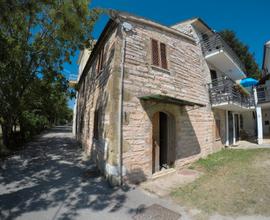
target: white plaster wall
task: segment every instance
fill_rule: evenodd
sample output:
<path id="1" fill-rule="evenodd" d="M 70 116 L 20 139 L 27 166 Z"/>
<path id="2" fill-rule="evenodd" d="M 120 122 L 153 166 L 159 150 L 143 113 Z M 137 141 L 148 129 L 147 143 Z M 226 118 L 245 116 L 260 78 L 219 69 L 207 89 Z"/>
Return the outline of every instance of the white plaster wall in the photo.
<path id="1" fill-rule="evenodd" d="M 262 112 L 262 119 L 263 131 L 263 135 L 270 135 L 270 109 L 263 109 Z M 266 124 L 267 120 L 269 124 L 268 125 Z"/>
<path id="2" fill-rule="evenodd" d="M 255 136 L 256 122 L 253 116 L 253 112 L 251 111 L 247 111 L 249 112 L 245 112 L 241 113 L 241 114 L 243 118 L 243 128 L 246 133 L 250 136 Z"/>

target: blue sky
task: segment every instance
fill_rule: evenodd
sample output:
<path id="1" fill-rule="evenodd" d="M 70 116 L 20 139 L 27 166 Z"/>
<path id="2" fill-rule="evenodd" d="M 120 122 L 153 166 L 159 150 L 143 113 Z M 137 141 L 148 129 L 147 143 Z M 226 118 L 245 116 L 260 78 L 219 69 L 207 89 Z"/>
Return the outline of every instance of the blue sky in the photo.
<path id="1" fill-rule="evenodd" d="M 159 0 L 92 0 L 91 7 L 111 8 L 124 11 L 150 19 L 165 25 L 171 25 L 193 17 L 200 17 L 212 28 L 217 31 L 225 29 L 230 29 L 236 32 L 237 37 L 243 42 L 249 46 L 251 52 L 255 54 L 255 58 L 261 68 L 262 63 L 263 49 L 264 43 L 270 39 L 270 20 L 269 16 L 270 12 L 270 0 L 225 0 L 221 1 L 215 0 L 177 0 L 169 0 L 165 1 Z M 93 34 L 93 38 L 98 38 L 107 21 L 107 16 L 102 16 L 96 24 Z M 73 57 L 71 65 L 65 65 L 65 69 L 73 74 L 77 73 L 77 56 Z M 73 101 L 69 101 L 69 106 L 73 107 Z"/>

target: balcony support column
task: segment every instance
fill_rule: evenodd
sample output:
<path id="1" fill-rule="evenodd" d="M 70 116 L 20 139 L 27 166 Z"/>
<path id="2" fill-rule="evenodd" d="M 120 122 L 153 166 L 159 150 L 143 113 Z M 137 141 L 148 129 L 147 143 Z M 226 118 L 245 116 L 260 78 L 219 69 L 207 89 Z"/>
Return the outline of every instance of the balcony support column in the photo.
<path id="1" fill-rule="evenodd" d="M 263 142 L 263 135 L 262 118 L 262 113 L 261 106 L 256 105 L 258 104 L 258 101 L 257 92 L 256 88 L 253 89 L 254 93 L 254 97 L 256 109 L 256 113 L 257 119 L 256 117 L 257 125 L 257 144 L 262 144 Z"/>
<path id="2" fill-rule="evenodd" d="M 263 142 L 263 134 L 262 119 L 262 112 L 261 107 L 256 106 L 257 123 L 257 142 L 258 144 L 262 144 Z"/>
<path id="3" fill-rule="evenodd" d="M 234 113 L 232 114 L 233 118 L 233 145 L 236 145 L 236 135 L 235 122 L 235 114 Z"/>
<path id="4" fill-rule="evenodd" d="M 226 139 L 225 146 L 229 146 L 229 119 L 228 110 L 226 110 L 225 112 L 226 116 L 225 114 L 226 126 L 225 124 L 226 130 Z"/>

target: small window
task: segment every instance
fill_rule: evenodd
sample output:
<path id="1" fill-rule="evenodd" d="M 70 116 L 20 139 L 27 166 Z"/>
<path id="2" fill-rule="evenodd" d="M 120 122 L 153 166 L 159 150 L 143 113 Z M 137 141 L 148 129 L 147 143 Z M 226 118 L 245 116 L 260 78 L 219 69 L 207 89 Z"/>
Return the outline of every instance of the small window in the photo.
<path id="1" fill-rule="evenodd" d="M 160 49 L 161 63 L 161 67 L 165 69 L 167 69 L 167 64 L 166 49 L 166 45 L 164 43 L 160 43 Z"/>
<path id="2" fill-rule="evenodd" d="M 152 54 L 152 65 L 160 67 L 164 69 L 168 69 L 167 56 L 167 51 L 166 44 L 158 42 L 157 40 L 153 39 L 151 40 Z"/>
<path id="3" fill-rule="evenodd" d="M 96 70 L 97 70 L 97 74 L 98 74 L 103 70 L 104 58 L 104 48 L 102 48 L 99 53 L 98 56 Z"/>
<path id="4" fill-rule="evenodd" d="M 215 121 L 216 127 L 215 132 L 216 130 L 215 135 L 216 140 L 220 139 L 220 134 L 221 128 L 220 119 L 216 119 Z"/>
<path id="5" fill-rule="evenodd" d="M 95 110 L 94 117 L 94 122 L 93 135 L 96 140 L 98 140 L 100 135 L 99 133 L 100 131 L 100 109 L 96 109 L 98 110 Z"/>

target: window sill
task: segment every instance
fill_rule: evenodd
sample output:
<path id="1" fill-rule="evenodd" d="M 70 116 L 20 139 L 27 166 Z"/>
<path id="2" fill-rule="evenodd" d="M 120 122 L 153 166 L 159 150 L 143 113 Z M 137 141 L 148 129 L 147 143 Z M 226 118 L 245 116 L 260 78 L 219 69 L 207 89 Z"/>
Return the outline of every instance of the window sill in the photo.
<path id="1" fill-rule="evenodd" d="M 167 69 L 165 69 L 161 67 L 153 65 L 151 65 L 151 67 L 152 69 L 160 71 L 165 73 L 170 74 L 170 71 Z"/>

